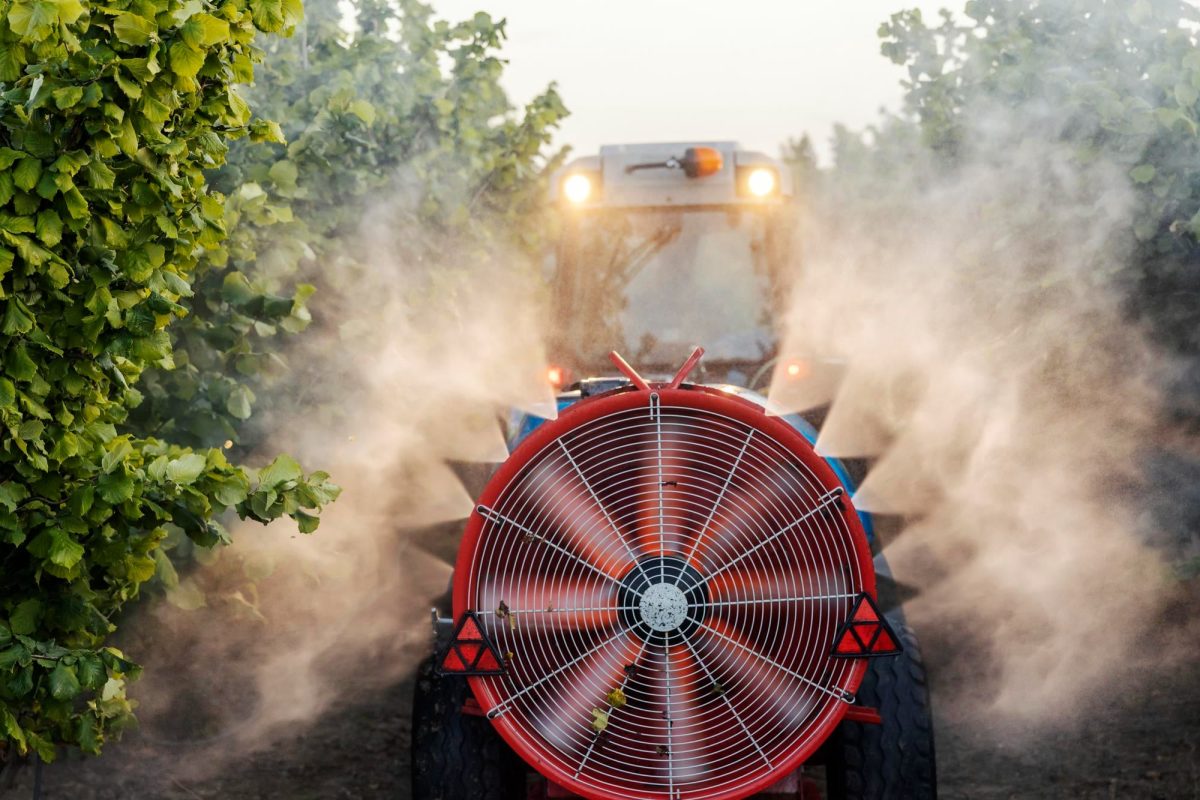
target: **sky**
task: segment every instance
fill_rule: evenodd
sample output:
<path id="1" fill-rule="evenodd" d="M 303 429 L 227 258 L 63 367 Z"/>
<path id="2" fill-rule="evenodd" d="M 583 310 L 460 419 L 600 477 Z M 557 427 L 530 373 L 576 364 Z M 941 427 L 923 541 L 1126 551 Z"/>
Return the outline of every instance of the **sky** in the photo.
<path id="1" fill-rule="evenodd" d="M 554 79 L 571 113 L 557 142 L 574 146 L 576 156 L 595 152 L 601 144 L 659 141 L 733 140 L 775 156 L 784 141 L 808 131 L 823 156 L 835 121 L 861 128 L 874 120 L 880 107 L 897 108 L 904 71 L 880 55 L 876 29 L 896 10 L 918 6 L 930 21 L 940 6 L 959 7 L 959 1 L 934 3 L 911 0 L 750 0 L 688 3 L 672 0 L 430 0 L 440 16 L 450 20 L 467 19 L 480 9 L 508 20 L 506 87 L 514 104 L 524 104 Z"/>

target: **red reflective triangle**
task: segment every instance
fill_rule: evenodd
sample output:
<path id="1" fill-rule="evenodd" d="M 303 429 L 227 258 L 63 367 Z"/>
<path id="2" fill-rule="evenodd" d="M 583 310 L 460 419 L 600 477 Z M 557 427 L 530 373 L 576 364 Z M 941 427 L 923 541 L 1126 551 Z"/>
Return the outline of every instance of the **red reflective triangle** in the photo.
<path id="1" fill-rule="evenodd" d="M 502 674 L 505 670 L 505 666 L 479 621 L 475 611 L 466 611 L 455 630 L 455 636 L 442 660 L 441 673 L 458 673 L 470 676 L 477 675 Z"/>
<path id="2" fill-rule="evenodd" d="M 482 648 L 475 660 L 474 669 L 484 671 L 500 670 L 501 666 L 492 650 L 488 648 Z"/>
<path id="3" fill-rule="evenodd" d="M 868 602 L 864 602 L 861 597 L 853 614 L 852 621 L 857 622 L 878 622 L 879 618 L 877 613 L 872 603 Z"/>
<path id="4" fill-rule="evenodd" d="M 898 651 L 899 647 L 890 634 L 881 627 L 876 638 L 871 647 L 871 652 L 876 653 L 886 653 Z"/>
<path id="5" fill-rule="evenodd" d="M 441 666 L 442 671 L 447 672 L 462 672 L 468 669 L 467 665 L 463 661 L 456 648 L 452 647 L 448 649 Z"/>
<path id="6" fill-rule="evenodd" d="M 845 657 L 867 657 L 879 655 L 891 655 L 902 652 L 898 642 L 888 623 L 880 614 L 878 608 L 873 600 L 866 592 L 859 594 L 851 610 L 848 618 L 842 625 L 837 634 L 831 655 Z"/>
<path id="7" fill-rule="evenodd" d="M 482 641 L 484 637 L 481 632 L 475 619 L 467 615 L 464 619 L 456 640 L 460 642 L 467 641 Z"/>
<path id="8" fill-rule="evenodd" d="M 848 626 L 843 632 L 836 644 L 834 650 L 835 653 L 841 655 L 854 655 L 862 653 L 866 650 L 854 630 L 854 626 Z"/>

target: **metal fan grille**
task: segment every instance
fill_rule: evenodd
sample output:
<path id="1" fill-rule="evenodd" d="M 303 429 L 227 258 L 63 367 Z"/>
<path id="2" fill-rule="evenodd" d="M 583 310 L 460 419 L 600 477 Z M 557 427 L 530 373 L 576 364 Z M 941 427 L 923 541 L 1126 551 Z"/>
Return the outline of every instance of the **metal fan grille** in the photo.
<path id="1" fill-rule="evenodd" d="M 464 538 L 456 584 L 455 613 L 476 609 L 509 667 L 503 676 L 471 679 L 476 698 L 511 746 L 548 777 L 590 798 L 724 798 L 745 796 L 783 777 L 818 746 L 852 700 L 862 674 L 861 662 L 829 657 L 835 634 L 859 592 L 875 590 L 865 538 L 834 474 L 799 435 L 746 402 L 703 390 L 629 392 L 590 401 L 532 436 L 487 487 Z"/>

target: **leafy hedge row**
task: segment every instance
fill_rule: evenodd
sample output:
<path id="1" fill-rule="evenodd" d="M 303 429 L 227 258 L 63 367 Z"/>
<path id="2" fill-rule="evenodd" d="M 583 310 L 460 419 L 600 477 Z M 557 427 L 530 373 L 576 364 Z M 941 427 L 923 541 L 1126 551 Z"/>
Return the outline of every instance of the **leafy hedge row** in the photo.
<path id="1" fill-rule="evenodd" d="M 105 5 L 68 0 L 0 0 L 0 425 L 5 433 L 0 441 L 0 742 L 53 759 L 55 742 L 75 743 L 90 753 L 128 716 L 125 683 L 137 670 L 118 650 L 105 646 L 115 615 L 156 571 L 156 546 L 175 525 L 200 545 L 213 546 L 228 536 L 216 518 L 226 510 L 264 522 L 287 514 L 306 532 L 317 527 L 316 511 L 338 493 L 322 472 L 304 476 L 297 462 L 284 455 L 257 472 L 230 464 L 220 449 L 193 450 L 127 430 L 128 414 L 144 400 L 138 382 L 145 371 L 176 366 L 170 326 L 187 315 L 199 253 L 222 245 L 224 197 L 208 188 L 204 172 L 223 163 L 232 137 L 282 142 L 279 126 L 254 118 L 236 86 L 253 78 L 256 32 L 289 32 L 301 18 L 299 0 L 121 0 Z"/>
<path id="2" fill-rule="evenodd" d="M 174 369 L 152 371 L 145 383 L 146 401 L 135 411 L 135 421 L 149 431 L 202 447 L 227 439 L 252 447 L 271 423 L 247 418 L 260 407 L 284 418 L 314 415 L 312 404 L 331 400 L 316 386 L 298 393 L 283 339 L 309 323 L 308 301 L 316 284 L 313 313 L 326 309 L 320 348 L 355 323 L 328 310 L 361 302 L 352 289 L 372 255 L 361 237 L 361 222 L 371 209 L 386 204 L 404 251 L 391 253 L 397 284 L 423 264 L 448 286 L 474 266 L 495 269 L 498 251 L 507 258 L 539 252 L 546 231 L 545 180 L 565 154 L 547 152 L 552 132 L 567 113 L 553 85 L 514 114 L 501 84 L 505 23 L 482 12 L 458 24 L 436 19 L 428 5 L 412 0 L 389 3 L 309 0 L 304 27 L 295 37 L 268 39 L 250 96 L 257 111 L 283 125 L 287 144 L 240 140 L 209 180 L 226 195 L 227 240 L 207 250 L 198 268 L 196 311 L 172 329 L 177 357 Z M 370 345 L 344 335 L 341 346 L 353 354 Z M 357 24 L 348 31 L 341 17 L 346 7 Z M 456 256 L 446 257 L 451 242 Z"/>

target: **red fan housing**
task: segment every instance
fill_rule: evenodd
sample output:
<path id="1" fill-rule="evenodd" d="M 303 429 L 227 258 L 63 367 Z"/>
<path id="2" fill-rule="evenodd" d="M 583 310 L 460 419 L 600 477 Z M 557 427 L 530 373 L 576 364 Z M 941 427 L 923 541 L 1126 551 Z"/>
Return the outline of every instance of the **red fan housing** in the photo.
<path id="1" fill-rule="evenodd" d="M 834 471 L 792 427 L 753 404 L 715 389 L 661 387 L 625 389 L 579 402 L 529 435 L 486 486 L 464 535 L 455 572 L 454 618 L 473 610 L 505 663 L 504 674 L 469 678 L 477 702 L 509 745 L 548 779 L 586 798 L 744 798 L 779 781 L 809 757 L 842 719 L 864 674 L 865 661 L 834 656 L 836 638 L 861 592 L 874 596 L 875 580 L 866 535 Z"/>

